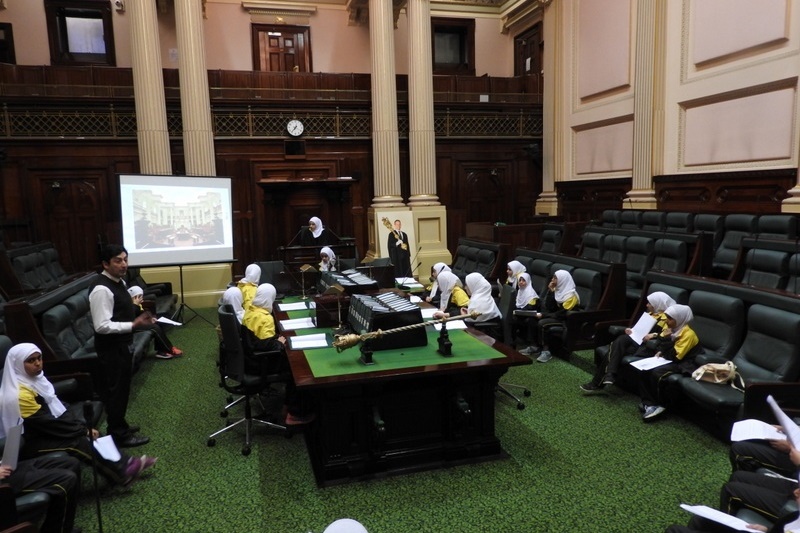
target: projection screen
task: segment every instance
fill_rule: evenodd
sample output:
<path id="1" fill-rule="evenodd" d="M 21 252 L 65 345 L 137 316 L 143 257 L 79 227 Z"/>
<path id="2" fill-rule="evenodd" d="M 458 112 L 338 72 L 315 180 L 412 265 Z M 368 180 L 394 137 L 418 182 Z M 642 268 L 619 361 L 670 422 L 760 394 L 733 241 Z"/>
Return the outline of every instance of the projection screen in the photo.
<path id="1" fill-rule="evenodd" d="M 231 195 L 231 179 L 226 177 L 162 176 L 150 175 L 118 174 L 119 183 L 123 245 L 127 248 L 130 266 L 169 266 L 233 261 L 233 241 Z"/>

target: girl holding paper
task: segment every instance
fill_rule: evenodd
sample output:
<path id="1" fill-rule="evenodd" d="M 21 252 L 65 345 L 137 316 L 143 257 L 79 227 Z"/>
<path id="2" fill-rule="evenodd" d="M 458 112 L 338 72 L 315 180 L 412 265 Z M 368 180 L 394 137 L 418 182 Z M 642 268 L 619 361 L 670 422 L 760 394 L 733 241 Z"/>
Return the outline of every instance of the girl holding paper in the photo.
<path id="1" fill-rule="evenodd" d="M 142 328 L 152 331 L 154 336 L 154 343 L 156 351 L 155 357 L 161 359 L 171 359 L 175 357 L 179 357 L 183 355 L 183 351 L 173 345 L 167 336 L 163 326 L 159 321 Z M 135 313 L 137 316 L 144 311 L 143 303 L 144 299 L 142 287 L 137 286 L 128 287 L 128 292 L 131 296 L 133 304 L 135 307 Z"/>
<path id="2" fill-rule="evenodd" d="M 35 344 L 23 343 L 12 347 L 7 354 L 0 391 L 0 414 L 3 436 L 10 427 L 23 421 L 24 443 L 21 454 L 26 457 L 36 456 L 55 451 L 63 451 L 89 465 L 96 460 L 98 470 L 111 484 L 128 485 L 145 470 L 153 466 L 157 459 L 149 456 L 132 457 L 120 452 L 118 460 L 105 459 L 90 442 L 99 438 L 99 432 L 93 428 L 90 433 L 84 421 L 77 416 L 59 400 L 50 381 L 43 375 L 43 363 L 40 349 Z"/>
<path id="3" fill-rule="evenodd" d="M 623 356 L 634 355 L 638 357 L 652 357 L 656 352 L 654 344 L 647 341 L 654 341 L 666 326 L 666 319 L 665 310 L 676 303 L 670 296 L 663 292 L 657 291 L 647 295 L 646 314 L 654 319 L 655 323 L 649 333 L 643 337 L 641 344 L 636 343 L 630 336 L 632 332 L 631 327 L 624 330 L 625 335 L 621 335 L 612 342 L 605 353 L 595 350 L 595 372 L 591 381 L 580 386 L 581 390 L 588 394 L 602 390 L 604 386 L 614 384 L 619 366 Z"/>
<path id="4" fill-rule="evenodd" d="M 661 415 L 666 411 L 666 407 L 660 405 L 661 401 L 660 386 L 664 378 L 671 374 L 676 373 L 690 374 L 697 366 L 694 362 L 694 357 L 698 351 L 699 339 L 688 323 L 694 318 L 691 309 L 685 305 L 675 304 L 670 306 L 665 310 L 666 320 L 666 326 L 656 338 L 657 344 L 657 351 L 654 357 L 667 359 L 670 363 L 642 372 L 639 384 L 643 421 L 649 421 Z"/>

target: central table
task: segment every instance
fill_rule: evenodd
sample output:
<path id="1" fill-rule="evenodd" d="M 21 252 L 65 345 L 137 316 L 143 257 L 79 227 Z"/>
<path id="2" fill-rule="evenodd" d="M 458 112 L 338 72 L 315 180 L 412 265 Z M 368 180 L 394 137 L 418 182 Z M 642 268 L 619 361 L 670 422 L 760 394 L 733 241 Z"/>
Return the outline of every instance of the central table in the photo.
<path id="1" fill-rule="evenodd" d="M 318 485 L 323 486 L 352 481 L 503 457 L 504 453 L 495 432 L 495 388 L 500 377 L 511 366 L 530 364 L 530 359 L 477 330 L 450 330 L 453 357 L 445 357 L 436 352 L 438 332 L 428 326 L 428 345 L 423 347 L 374 351 L 374 365 L 366 366 L 359 362 L 359 347 L 354 347 L 339 353 L 333 348 L 310 349 L 303 351 L 287 349 L 296 387 L 311 397 L 317 417 L 305 433 L 312 466 Z M 288 312 L 290 318 L 306 316 L 314 311 Z M 318 333 L 326 330 L 298 330 L 297 334 Z M 286 318 L 286 313 L 277 312 L 277 319 Z"/>

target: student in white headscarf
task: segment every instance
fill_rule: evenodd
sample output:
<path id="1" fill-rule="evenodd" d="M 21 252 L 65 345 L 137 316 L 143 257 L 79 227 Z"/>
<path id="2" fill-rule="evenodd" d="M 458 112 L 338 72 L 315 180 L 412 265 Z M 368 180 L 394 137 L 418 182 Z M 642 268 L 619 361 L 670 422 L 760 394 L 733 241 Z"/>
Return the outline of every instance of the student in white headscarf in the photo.
<path id="1" fill-rule="evenodd" d="M 98 467 L 98 472 L 114 484 L 126 485 L 138 477 L 142 471 L 153 466 L 157 459 L 153 457 L 131 457 L 123 453 L 118 461 L 105 460 L 90 442 L 100 436 L 97 430 L 88 431 L 85 422 L 74 415 L 58 398 L 52 384 L 43 373 L 43 363 L 41 351 L 35 344 L 23 343 L 12 347 L 7 354 L 0 386 L 0 437 L 6 437 L 9 428 L 23 422 L 24 444 L 20 453 L 24 457 L 38 456 L 55 451 L 63 451 L 90 466 L 95 461 Z"/>
<path id="2" fill-rule="evenodd" d="M 338 240 L 332 232 L 324 226 L 320 218 L 316 217 L 310 217 L 308 227 L 302 229 L 299 236 L 299 244 L 302 246 L 314 246 L 319 247 L 336 244 Z"/>
<path id="3" fill-rule="evenodd" d="M 433 318 L 445 318 L 454 315 L 461 314 L 461 309 L 469 306 L 469 297 L 461 286 L 459 278 L 451 272 L 444 271 L 438 274 L 437 280 L 439 288 L 441 294 L 440 298 L 439 311 L 435 312 Z"/>
<path id="4" fill-rule="evenodd" d="M 337 271 L 336 263 L 337 259 L 335 254 L 330 247 L 325 246 L 321 249 L 320 253 L 320 257 L 319 270 L 324 272 L 325 271 Z"/>
<path id="5" fill-rule="evenodd" d="M 241 324 L 244 316 L 243 299 L 242 292 L 236 287 L 228 287 L 220 299 L 220 304 L 222 305 L 226 304 L 231 305 L 239 323 Z"/>
<path id="6" fill-rule="evenodd" d="M 163 326 L 158 322 L 147 325 L 142 328 L 152 331 L 154 338 L 154 344 L 156 351 L 155 357 L 161 359 L 170 359 L 183 356 L 183 351 L 174 345 L 167 336 Z M 133 305 L 135 306 L 137 315 L 145 311 L 143 305 L 144 297 L 142 288 L 138 286 L 133 286 L 128 288 L 128 292 L 131 296 Z M 240 292 L 237 288 L 233 288 L 235 291 Z"/>
<path id="7" fill-rule="evenodd" d="M 526 268 L 521 262 L 514 260 L 507 263 L 507 279 L 505 283 L 512 286 L 513 290 L 517 288 L 517 282 L 519 277 L 522 273 L 526 272 Z"/>
<path id="8" fill-rule="evenodd" d="M 495 319 L 501 317 L 501 313 L 492 295 L 491 285 L 482 274 L 473 272 L 467 275 L 465 279 L 466 290 L 469 296 L 469 305 L 465 308 L 461 308 L 462 314 L 467 315 L 474 312 L 481 313 L 476 319 L 469 319 L 470 321 L 481 322 Z"/>
<path id="9" fill-rule="evenodd" d="M 290 374 L 291 370 L 285 348 L 286 339 L 277 333 L 276 325 L 273 313 L 273 308 L 276 295 L 276 288 L 271 284 L 265 283 L 259 285 L 250 307 L 246 309 L 242 323 L 243 328 L 242 335 L 245 352 L 245 364 L 247 372 L 257 374 L 263 373 L 278 374 Z M 303 412 L 302 401 L 296 390 L 292 379 L 287 379 L 286 384 L 285 400 L 287 413 L 285 422 L 289 425 L 305 424 L 313 420 L 314 416 Z"/>
<path id="10" fill-rule="evenodd" d="M 539 337 L 542 344 L 542 350 L 536 361 L 545 363 L 553 357 L 549 348 L 550 337 L 548 330 L 564 328 L 564 322 L 567 312 L 577 307 L 580 301 L 574 282 L 570 273 L 565 270 L 556 270 L 548 286 L 548 290 L 543 302 L 542 309 L 537 315 L 539 319 L 538 328 Z"/>
<path id="11" fill-rule="evenodd" d="M 515 315 L 512 317 L 512 332 L 515 338 L 520 340 L 517 342 L 520 353 L 524 355 L 530 355 L 539 351 L 539 347 L 535 345 L 534 340 L 536 336 L 536 328 L 539 320 L 535 317 Z M 540 308 L 540 299 L 538 294 L 532 285 L 531 278 L 528 273 L 522 272 L 517 279 L 517 289 L 515 297 L 515 301 L 514 310 L 527 311 L 538 311 Z"/>
<path id="12" fill-rule="evenodd" d="M 670 363 L 639 373 L 639 390 L 642 400 L 641 404 L 643 421 L 649 421 L 661 415 L 666 411 L 661 392 L 662 380 L 666 375 L 676 373 L 690 375 L 697 366 L 694 361 L 696 353 L 701 350 L 698 337 L 689 324 L 693 318 L 693 314 L 688 305 L 673 304 L 664 311 L 666 318 L 666 327 L 656 336 L 657 346 L 655 356 L 667 359 Z"/>
<path id="13" fill-rule="evenodd" d="M 432 283 L 428 288 L 429 293 L 425 300 L 427 302 L 435 304 L 438 302 L 437 296 L 439 292 L 439 287 L 437 279 L 438 275 L 442 272 L 451 272 L 451 268 L 446 264 L 442 262 L 437 262 L 431 268 L 431 275 L 429 279 Z"/>
<path id="14" fill-rule="evenodd" d="M 653 328 L 643 339 L 641 344 L 637 344 L 630 336 L 632 332 L 630 328 L 625 329 L 625 334 L 618 337 L 611 343 L 606 352 L 595 351 L 595 373 L 591 381 L 580 386 L 581 390 L 588 394 L 602 390 L 604 386 L 614 384 L 620 363 L 623 357 L 630 355 L 635 355 L 639 357 L 649 357 L 655 354 L 655 350 L 648 341 L 654 340 L 666 326 L 666 319 L 665 310 L 670 306 L 676 303 L 670 296 L 663 292 L 657 291 L 648 295 L 646 299 L 646 314 L 650 315 L 655 321 Z"/>
<path id="15" fill-rule="evenodd" d="M 261 279 L 261 269 L 258 264 L 252 263 L 246 267 L 245 274 L 243 278 L 236 284 L 242 293 L 243 298 L 242 305 L 245 310 L 248 308 L 254 296 Z"/>

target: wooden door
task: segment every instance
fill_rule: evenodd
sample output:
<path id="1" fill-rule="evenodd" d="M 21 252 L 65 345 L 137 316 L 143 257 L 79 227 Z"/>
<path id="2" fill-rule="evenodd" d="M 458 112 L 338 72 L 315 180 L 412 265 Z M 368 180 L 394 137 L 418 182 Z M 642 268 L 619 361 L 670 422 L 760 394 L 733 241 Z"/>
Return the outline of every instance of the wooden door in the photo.
<path id="1" fill-rule="evenodd" d="M 58 252 L 62 266 L 68 272 L 90 271 L 99 262 L 98 243 L 102 237 L 97 234 L 105 227 L 107 204 L 109 196 L 105 189 L 106 171 L 89 171 L 57 172 L 35 171 L 31 185 L 33 189 L 36 234 L 44 240 L 53 242 Z"/>
<path id="2" fill-rule="evenodd" d="M 542 59 L 543 49 L 542 24 L 537 22 L 534 26 L 515 37 L 514 42 L 514 76 L 541 76 L 542 72 Z"/>
<path id="3" fill-rule="evenodd" d="M 505 167 L 474 167 L 465 169 L 466 185 L 465 189 L 466 211 L 466 222 L 513 222 L 513 211 L 508 204 L 508 198 L 514 197 L 507 188 Z"/>
<path id="4" fill-rule="evenodd" d="M 253 56 L 254 70 L 274 72 L 312 72 L 309 28 L 300 26 L 274 25 L 262 25 L 256 24 L 252 26 Z"/>

